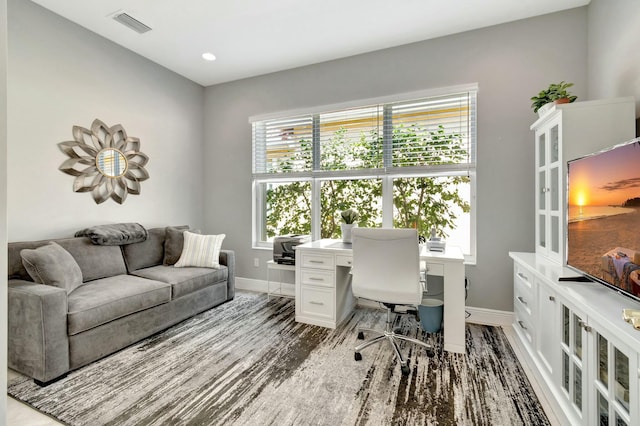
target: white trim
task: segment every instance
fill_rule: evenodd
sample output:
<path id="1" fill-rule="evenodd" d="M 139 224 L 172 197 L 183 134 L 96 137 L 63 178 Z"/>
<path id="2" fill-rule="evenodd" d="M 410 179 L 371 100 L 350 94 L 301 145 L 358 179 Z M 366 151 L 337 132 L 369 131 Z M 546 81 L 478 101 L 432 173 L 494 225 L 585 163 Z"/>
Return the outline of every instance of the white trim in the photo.
<path id="1" fill-rule="evenodd" d="M 471 314 L 465 321 L 471 323 L 496 326 L 508 327 L 512 327 L 514 319 L 513 312 L 466 306 L 465 310 Z M 255 279 L 236 277 L 235 288 L 241 290 L 245 290 L 264 293 L 267 294 L 267 281 Z M 379 303 L 364 299 L 358 299 L 357 305 L 372 308 L 380 308 Z M 283 286 L 292 287 L 295 285 L 291 283 L 283 283 Z"/>
<path id="2" fill-rule="evenodd" d="M 262 280 L 252 279 L 248 278 L 236 277 L 235 280 L 235 288 L 241 290 L 245 290 L 264 293 L 267 294 L 267 280 Z"/>
<path id="3" fill-rule="evenodd" d="M 466 310 L 470 315 L 465 322 L 478 324 L 508 327 L 512 326 L 514 319 L 514 314 L 510 311 L 504 311 L 482 308 L 466 306 Z"/>
<path id="4" fill-rule="evenodd" d="M 359 107 L 365 105 L 400 102 L 408 100 L 445 95 L 473 91 L 478 91 L 478 83 L 465 84 L 438 88 L 428 89 L 385 96 L 372 98 L 348 101 L 339 103 L 308 107 L 257 115 L 249 117 L 249 123 L 266 120 L 276 119 L 284 117 L 291 117 L 308 114 L 316 114 L 320 111 L 327 112 L 337 110 Z"/>

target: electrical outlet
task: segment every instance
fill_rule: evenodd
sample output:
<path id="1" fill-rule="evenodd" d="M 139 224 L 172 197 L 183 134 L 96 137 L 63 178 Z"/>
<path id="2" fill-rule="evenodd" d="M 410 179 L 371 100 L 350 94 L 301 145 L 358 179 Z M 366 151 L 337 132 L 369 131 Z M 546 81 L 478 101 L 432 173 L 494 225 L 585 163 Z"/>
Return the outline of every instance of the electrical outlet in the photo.
<path id="1" fill-rule="evenodd" d="M 254 267 L 259 267 L 259 258 L 254 258 Z"/>

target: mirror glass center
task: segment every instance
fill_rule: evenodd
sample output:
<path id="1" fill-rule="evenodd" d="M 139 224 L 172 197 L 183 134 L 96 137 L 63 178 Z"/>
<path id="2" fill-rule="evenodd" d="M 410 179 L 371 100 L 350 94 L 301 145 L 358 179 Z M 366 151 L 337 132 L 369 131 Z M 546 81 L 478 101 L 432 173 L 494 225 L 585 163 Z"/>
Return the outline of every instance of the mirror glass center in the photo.
<path id="1" fill-rule="evenodd" d="M 104 175 L 108 177 L 120 177 L 126 172 L 127 166 L 127 159 L 121 151 L 113 148 L 106 148 L 99 152 L 96 158 L 96 165 L 99 171 Z"/>

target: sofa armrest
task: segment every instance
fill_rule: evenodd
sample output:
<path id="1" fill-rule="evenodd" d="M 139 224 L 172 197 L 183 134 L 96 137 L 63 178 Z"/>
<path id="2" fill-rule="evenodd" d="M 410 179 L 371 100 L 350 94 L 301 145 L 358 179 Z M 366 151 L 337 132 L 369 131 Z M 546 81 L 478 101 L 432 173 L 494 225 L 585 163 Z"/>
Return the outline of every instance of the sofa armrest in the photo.
<path id="1" fill-rule="evenodd" d="M 67 295 L 65 289 L 21 280 L 9 280 L 8 285 L 8 366 L 41 382 L 48 382 L 68 372 L 69 368 L 69 343 L 67 333 Z"/>
<path id="2" fill-rule="evenodd" d="M 234 251 L 230 250 L 221 250 L 220 252 L 219 263 L 223 265 L 227 266 L 228 270 L 227 295 L 228 300 L 234 299 L 235 293 L 235 255 Z"/>

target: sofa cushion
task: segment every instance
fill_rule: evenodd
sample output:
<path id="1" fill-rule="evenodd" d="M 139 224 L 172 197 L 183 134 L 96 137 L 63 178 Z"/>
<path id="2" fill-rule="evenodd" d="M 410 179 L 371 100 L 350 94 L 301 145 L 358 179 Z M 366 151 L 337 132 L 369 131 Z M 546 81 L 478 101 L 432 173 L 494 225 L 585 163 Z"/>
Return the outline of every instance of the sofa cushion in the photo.
<path id="1" fill-rule="evenodd" d="M 68 295 L 68 335 L 74 335 L 114 320 L 170 301 L 171 297 L 171 285 L 161 282 L 130 275 L 120 275 L 96 280 L 79 287 Z"/>
<path id="2" fill-rule="evenodd" d="M 181 226 L 172 226 L 166 227 L 166 237 L 164 245 L 164 258 L 163 265 L 174 265 L 179 259 L 183 250 L 184 238 L 183 233 L 190 228 L 186 225 Z"/>
<path id="3" fill-rule="evenodd" d="M 40 240 L 42 241 L 12 242 L 8 243 L 7 258 L 8 279 L 17 279 L 29 281 L 33 281 L 23 265 L 22 258 L 20 252 L 24 249 L 34 249 L 46 245 L 51 241 L 48 240 Z"/>
<path id="4" fill-rule="evenodd" d="M 201 235 L 185 231 L 184 234 L 184 247 L 180 259 L 176 262 L 175 267 L 195 267 L 216 268 L 220 268 L 219 259 L 220 251 L 222 243 L 226 234 L 212 235 Z"/>
<path id="5" fill-rule="evenodd" d="M 148 236 L 146 240 L 138 243 L 123 245 L 122 250 L 127 268 L 129 272 L 153 266 L 162 265 L 164 257 L 165 226 L 161 228 L 148 229 Z"/>
<path id="6" fill-rule="evenodd" d="M 80 267 L 85 282 L 102 278 L 126 274 L 126 268 L 121 250 L 119 246 L 106 246 L 94 245 L 87 237 L 78 237 L 69 239 L 55 240 L 72 255 Z"/>
<path id="7" fill-rule="evenodd" d="M 159 265 L 159 266 L 143 269 L 132 273 L 137 276 L 171 284 L 172 288 L 172 298 L 174 299 L 216 283 L 226 281 L 228 276 L 228 268 L 222 265 L 220 269 L 200 268 L 176 268 L 172 266 Z"/>
<path id="8" fill-rule="evenodd" d="M 36 283 L 51 285 L 65 289 L 68 294 L 83 283 L 83 277 L 79 266 L 71 254 L 55 242 L 52 242 L 47 245 L 34 249 L 24 249 L 20 252 L 25 269 Z"/>

